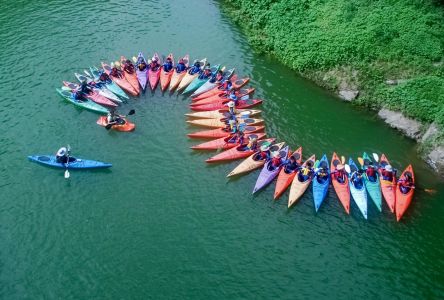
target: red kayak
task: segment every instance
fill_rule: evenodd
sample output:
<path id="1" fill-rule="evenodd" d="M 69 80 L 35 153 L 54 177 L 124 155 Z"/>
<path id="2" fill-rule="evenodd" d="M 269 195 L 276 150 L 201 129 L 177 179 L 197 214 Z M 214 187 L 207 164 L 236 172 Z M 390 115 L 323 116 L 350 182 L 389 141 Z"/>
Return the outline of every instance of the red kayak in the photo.
<path id="1" fill-rule="evenodd" d="M 229 96 L 226 92 L 222 92 L 220 93 L 212 96 L 205 99 L 195 101 L 189 105 L 193 106 L 200 105 L 211 103 L 221 102 L 230 101 Z M 243 99 L 243 97 L 247 98 L 246 96 L 253 94 L 255 90 L 254 88 L 250 88 L 246 89 L 242 89 L 238 91 L 234 92 L 238 98 L 239 99 Z"/>
<path id="2" fill-rule="evenodd" d="M 191 110 L 196 111 L 208 111 L 221 109 L 228 110 L 227 103 L 230 101 L 226 101 L 222 103 L 211 103 L 202 105 L 194 106 L 191 107 Z M 260 99 L 248 99 L 246 100 L 238 100 L 237 103 L 236 108 L 239 109 L 251 108 L 260 104 L 264 101 Z"/>
<path id="3" fill-rule="evenodd" d="M 173 68 L 168 72 L 166 72 L 163 70 L 163 66 L 161 67 L 162 71 L 160 73 L 160 78 L 161 90 L 164 91 L 166 90 L 169 85 L 173 74 L 175 70 L 173 64 Z M 171 58 L 171 59 L 174 64 L 174 60 L 173 55 L 171 52 L 167 57 L 167 58 Z"/>
<path id="4" fill-rule="evenodd" d="M 292 182 L 297 172 L 297 169 L 289 172 L 287 172 L 285 168 L 282 168 L 278 176 L 275 188 L 274 197 L 275 200 L 281 196 Z M 300 165 L 302 164 L 302 147 L 299 147 L 297 150 L 292 153 L 289 157 L 293 156 L 294 157 L 296 162 Z"/>
<path id="5" fill-rule="evenodd" d="M 385 166 L 390 164 L 387 158 L 383 153 L 381 156 L 379 166 L 380 164 L 380 169 L 378 170 L 381 189 L 384 198 L 391 212 L 394 213 L 395 211 L 396 188 L 396 179 L 394 175 L 391 182 L 383 179 L 382 172 L 382 170 Z"/>
<path id="6" fill-rule="evenodd" d="M 191 149 L 198 150 L 207 150 L 226 149 L 230 149 L 234 147 L 239 146 L 239 143 L 237 139 L 236 139 L 232 142 L 229 141 L 230 137 L 223 137 L 218 139 L 217 139 L 199 144 L 191 147 Z M 250 136 L 254 136 L 259 140 L 265 137 L 267 135 L 264 133 L 255 133 L 251 134 L 245 134 L 244 139 L 248 140 Z"/>
<path id="7" fill-rule="evenodd" d="M 241 158 L 245 158 L 256 152 L 257 150 L 256 151 L 246 148 L 246 145 L 242 145 L 225 151 L 214 156 L 206 160 L 207 163 L 220 162 L 239 159 Z M 267 142 L 271 144 L 275 139 L 276 138 L 272 138 L 268 139 L 262 140 L 258 142 L 258 147 L 260 147 L 263 143 Z"/>
<path id="8" fill-rule="evenodd" d="M 132 86 L 125 78 L 123 74 L 122 73 L 121 77 L 117 77 L 110 75 L 112 68 L 108 65 L 102 62 L 102 67 L 104 70 L 116 84 L 130 94 L 134 96 L 137 96 L 138 94 L 137 92 Z"/>
<path id="9" fill-rule="evenodd" d="M 218 129 L 214 129 L 210 130 L 200 131 L 193 133 L 188 134 L 187 136 L 191 138 L 208 139 L 214 139 L 224 137 L 228 137 L 231 133 L 225 129 L 219 128 Z M 245 134 L 250 133 L 255 133 L 264 131 L 265 127 L 266 126 L 248 126 L 244 128 L 244 132 Z"/>
<path id="10" fill-rule="evenodd" d="M 150 85 L 151 90 L 154 91 L 159 81 L 160 77 L 161 69 L 162 71 L 161 63 L 160 59 L 157 53 L 155 53 L 152 58 L 157 57 L 157 60 L 160 66 L 160 67 L 155 70 L 148 69 L 148 78 Z"/>
<path id="11" fill-rule="evenodd" d="M 195 97 L 193 97 L 193 101 L 196 101 L 204 99 L 212 96 L 224 91 L 223 89 L 223 85 L 220 85 Z M 230 80 L 233 82 L 232 87 L 235 89 L 239 89 L 247 84 L 250 80 L 249 78 L 237 79 L 237 75 L 235 73 Z"/>
<path id="12" fill-rule="evenodd" d="M 117 107 L 118 105 L 104 96 L 100 95 L 98 91 L 94 89 L 93 88 L 91 93 L 85 95 L 86 98 L 94 102 L 103 106 L 113 107 Z M 69 88 L 73 91 L 75 91 L 80 88 L 80 86 L 74 83 L 63 81 L 63 84 Z"/>
<path id="13" fill-rule="evenodd" d="M 139 81 L 136 74 L 134 65 L 131 63 L 132 67 L 133 66 L 132 70 L 134 71 L 130 72 L 126 71 L 123 67 L 126 62 L 127 59 L 123 56 L 120 57 L 121 68 L 125 78 L 131 85 L 137 93 L 138 94 L 140 94 L 140 86 Z"/>
<path id="14" fill-rule="evenodd" d="M 414 191 L 414 187 L 409 188 L 406 192 L 401 189 L 401 184 L 399 181 L 396 188 L 396 217 L 398 222 L 402 217 L 409 206 L 413 197 Z M 407 176 L 411 177 L 412 181 L 413 185 L 415 181 L 415 179 L 413 169 L 411 165 L 409 165 L 403 172 L 400 177 L 400 180 L 405 180 L 403 179 Z"/>
<path id="15" fill-rule="evenodd" d="M 331 180 L 335 191 L 340 201 L 348 215 L 350 212 L 350 188 L 348 178 L 347 176 L 344 176 L 344 181 L 343 183 L 339 182 L 333 174 L 331 176 Z M 334 152 L 331 160 L 331 164 L 330 169 L 332 173 L 336 170 L 336 166 L 340 164 L 341 164 L 340 158 L 339 158 L 335 152 Z"/>

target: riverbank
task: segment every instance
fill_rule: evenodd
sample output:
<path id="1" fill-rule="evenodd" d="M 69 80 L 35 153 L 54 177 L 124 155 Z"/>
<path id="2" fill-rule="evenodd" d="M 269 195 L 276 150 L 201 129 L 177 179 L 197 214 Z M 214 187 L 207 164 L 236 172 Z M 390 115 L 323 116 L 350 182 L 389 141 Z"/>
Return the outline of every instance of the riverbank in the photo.
<path id="1" fill-rule="evenodd" d="M 310 3 L 306 1 L 243 1 L 223 0 L 221 7 L 226 14 L 246 32 L 250 42 L 258 53 L 273 55 L 281 62 L 301 75 L 334 92 L 342 99 L 378 112 L 379 116 L 388 124 L 419 143 L 418 149 L 422 157 L 437 171 L 444 171 L 444 7 L 436 1 L 401 2 L 388 5 L 380 2 L 352 2 L 344 0 L 330 0 L 319 3 Z"/>

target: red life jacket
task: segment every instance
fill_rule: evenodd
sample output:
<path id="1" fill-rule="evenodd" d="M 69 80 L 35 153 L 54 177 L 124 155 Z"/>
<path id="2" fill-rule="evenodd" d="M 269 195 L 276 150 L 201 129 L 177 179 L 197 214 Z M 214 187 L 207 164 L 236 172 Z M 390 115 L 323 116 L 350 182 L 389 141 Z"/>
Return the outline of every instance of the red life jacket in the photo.
<path id="1" fill-rule="evenodd" d="M 368 177 L 374 177 L 375 175 L 375 171 L 374 169 L 370 167 L 371 168 L 367 168 L 366 173 Z"/>

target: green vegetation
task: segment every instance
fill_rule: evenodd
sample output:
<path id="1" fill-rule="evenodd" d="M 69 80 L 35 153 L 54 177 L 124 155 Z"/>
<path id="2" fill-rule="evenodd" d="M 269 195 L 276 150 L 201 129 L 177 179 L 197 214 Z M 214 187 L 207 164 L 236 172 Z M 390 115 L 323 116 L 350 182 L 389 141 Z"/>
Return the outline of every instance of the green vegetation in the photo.
<path id="1" fill-rule="evenodd" d="M 376 109 L 384 106 L 401 111 L 406 115 L 422 121 L 444 125 L 444 11 L 443 2 L 428 0 L 256 0 L 224 0 L 222 7 L 236 23 L 248 32 L 249 39 L 257 51 L 274 55 L 285 64 L 305 76 L 330 89 L 356 89 L 360 91 L 360 95 L 356 103 Z M 398 85 L 387 85 L 386 80 L 399 80 Z"/>

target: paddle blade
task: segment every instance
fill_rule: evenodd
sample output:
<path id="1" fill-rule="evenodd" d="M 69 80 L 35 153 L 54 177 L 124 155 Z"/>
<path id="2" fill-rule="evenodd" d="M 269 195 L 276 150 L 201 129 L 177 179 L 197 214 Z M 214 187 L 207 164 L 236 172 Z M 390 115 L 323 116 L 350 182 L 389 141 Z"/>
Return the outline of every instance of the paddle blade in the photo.
<path id="1" fill-rule="evenodd" d="M 345 162 L 345 156 L 341 156 L 341 164 L 343 164 L 344 166 Z"/>
<path id="2" fill-rule="evenodd" d="M 351 169 L 349 165 L 347 164 L 345 164 L 344 167 L 347 173 L 350 174 L 351 173 Z"/>
<path id="3" fill-rule="evenodd" d="M 135 114 L 135 110 L 133 109 L 131 109 L 128 113 L 127 115 L 134 115 Z"/>
<path id="4" fill-rule="evenodd" d="M 110 130 L 114 124 L 107 124 L 105 127 L 106 130 Z"/>
<path id="5" fill-rule="evenodd" d="M 315 165 L 314 163 L 314 168 L 318 168 L 319 164 L 319 160 L 316 160 Z"/>
<path id="6" fill-rule="evenodd" d="M 378 162 L 379 162 L 379 157 L 377 153 L 373 153 L 372 155 L 375 161 Z"/>
<path id="7" fill-rule="evenodd" d="M 358 161 L 362 168 L 364 165 L 364 161 L 362 157 L 358 157 Z"/>
<path id="8" fill-rule="evenodd" d="M 67 179 L 70 177 L 70 173 L 69 173 L 68 169 L 66 169 L 64 174 L 64 178 Z"/>
<path id="9" fill-rule="evenodd" d="M 70 88 L 66 86 L 62 86 L 61 89 L 65 91 L 71 91 L 71 88 Z"/>
<path id="10" fill-rule="evenodd" d="M 133 55 L 132 59 L 135 64 L 137 62 L 137 58 L 134 56 Z"/>

